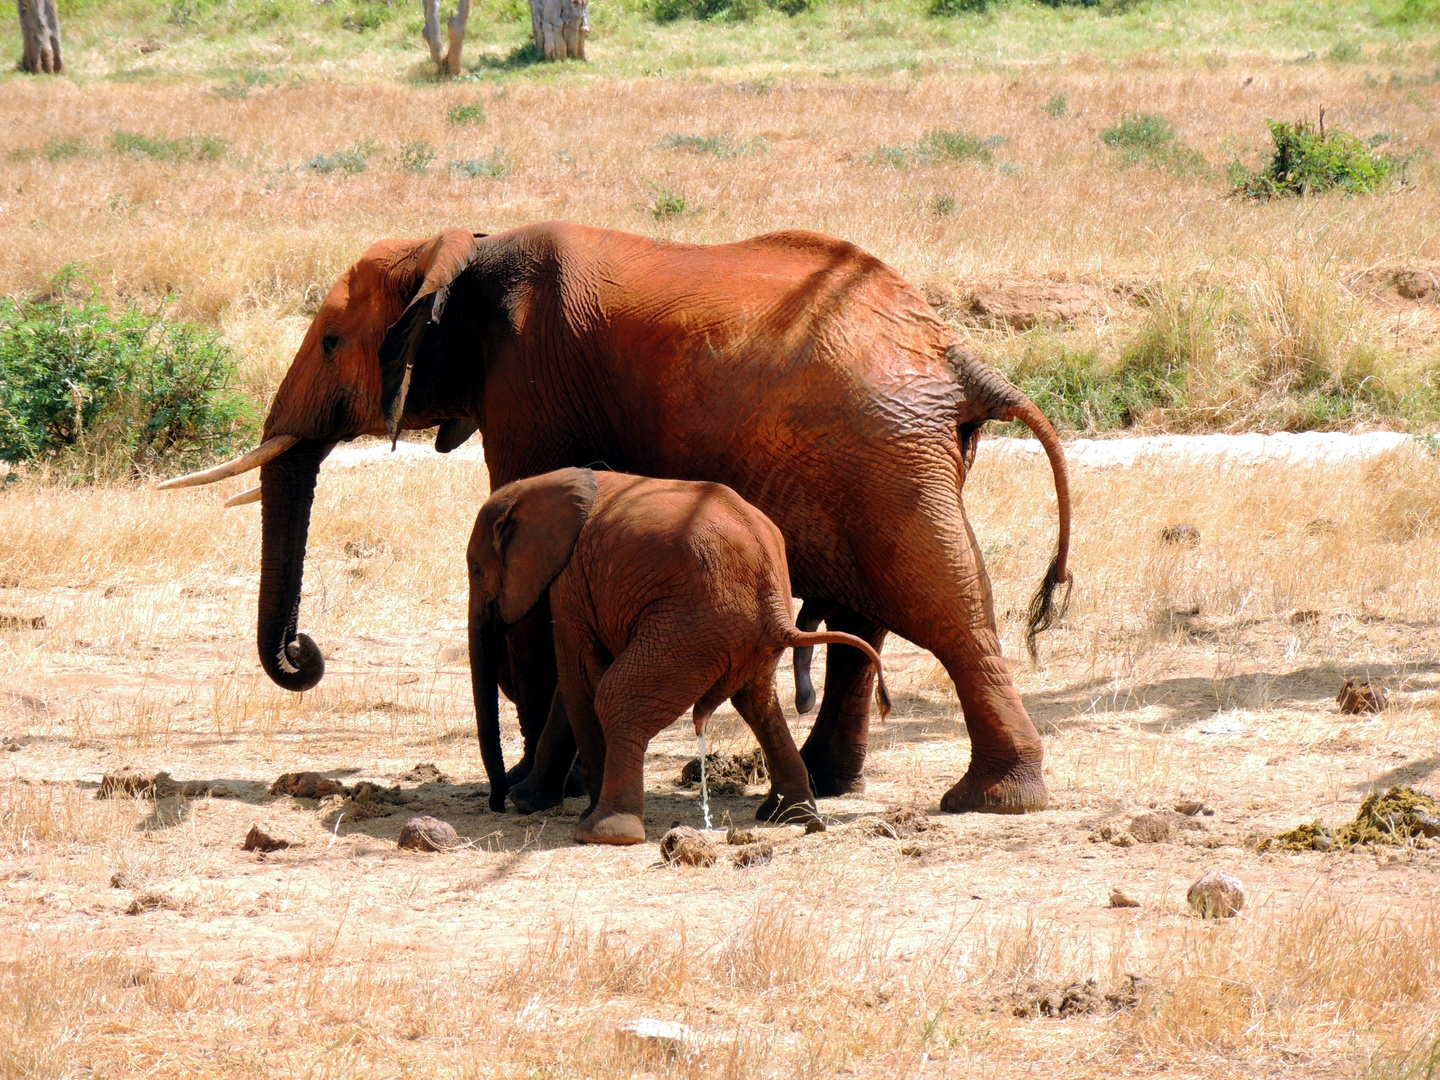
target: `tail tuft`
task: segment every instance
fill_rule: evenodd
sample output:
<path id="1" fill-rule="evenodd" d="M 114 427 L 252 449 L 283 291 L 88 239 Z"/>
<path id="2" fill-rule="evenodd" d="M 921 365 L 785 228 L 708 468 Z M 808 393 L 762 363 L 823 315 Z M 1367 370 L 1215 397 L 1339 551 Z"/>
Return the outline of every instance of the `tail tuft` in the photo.
<path id="1" fill-rule="evenodd" d="M 884 679 L 883 674 L 877 665 L 876 674 L 875 701 L 881 722 L 887 720 L 892 710 L 892 705 Z"/>
<path id="2" fill-rule="evenodd" d="M 1030 603 L 1027 615 L 1026 646 L 1032 662 L 1038 659 L 1037 636 L 1051 628 L 1067 614 L 1073 588 L 1074 578 L 1073 573 L 1067 573 L 1063 598 L 1057 608 L 1054 595 L 1059 586 L 1059 555 L 1057 551 L 1040 585 Z"/>

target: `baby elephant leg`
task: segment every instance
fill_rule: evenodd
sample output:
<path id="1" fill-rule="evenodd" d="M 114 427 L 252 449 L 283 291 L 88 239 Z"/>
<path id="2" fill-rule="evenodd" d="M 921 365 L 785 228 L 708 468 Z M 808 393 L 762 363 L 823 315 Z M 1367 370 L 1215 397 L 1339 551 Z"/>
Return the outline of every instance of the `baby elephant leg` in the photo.
<path id="1" fill-rule="evenodd" d="M 775 663 L 771 662 L 731 698 L 734 706 L 753 731 L 763 750 L 772 785 L 770 792 L 757 811 L 757 820 L 820 825 L 806 767 L 800 756 L 784 717 L 775 686 Z"/>
<path id="2" fill-rule="evenodd" d="M 603 774 L 595 807 L 578 825 L 575 840 L 586 843 L 634 844 L 645 841 L 643 762 L 650 739 L 681 716 L 713 684 L 718 675 L 703 663 L 677 673 L 673 649 L 634 643 L 621 653 L 597 685 L 593 707 L 603 734 Z"/>

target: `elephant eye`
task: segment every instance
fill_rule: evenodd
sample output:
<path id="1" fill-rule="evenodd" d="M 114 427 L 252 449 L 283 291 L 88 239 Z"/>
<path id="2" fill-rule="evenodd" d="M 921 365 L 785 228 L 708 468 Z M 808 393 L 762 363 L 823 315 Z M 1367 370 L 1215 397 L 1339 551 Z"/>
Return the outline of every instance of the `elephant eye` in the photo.
<path id="1" fill-rule="evenodd" d="M 327 358 L 332 358 L 338 348 L 340 341 L 340 335 L 335 331 L 331 330 L 326 333 L 322 340 L 322 348 L 324 353 Z"/>

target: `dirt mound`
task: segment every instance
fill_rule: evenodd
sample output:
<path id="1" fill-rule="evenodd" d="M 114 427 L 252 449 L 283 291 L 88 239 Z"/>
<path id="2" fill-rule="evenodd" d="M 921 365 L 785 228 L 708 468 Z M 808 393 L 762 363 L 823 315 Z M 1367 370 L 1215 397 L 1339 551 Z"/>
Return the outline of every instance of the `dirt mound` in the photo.
<path id="1" fill-rule="evenodd" d="M 1091 284 L 1038 281 L 987 282 L 968 285 L 952 285 L 937 281 L 926 284 L 924 291 L 927 300 L 943 317 L 962 324 L 988 329 L 1025 331 L 1040 325 L 1068 325 L 1084 318 L 1109 312 L 1115 296 L 1105 289 Z"/>
<path id="2" fill-rule="evenodd" d="M 433 763 L 419 763 L 399 778 L 404 782 L 449 784 L 451 780 Z"/>
<path id="3" fill-rule="evenodd" d="M 1349 715 L 1381 712 L 1385 707 L 1387 696 L 1383 687 L 1366 680 L 1348 676 L 1337 695 L 1336 701 L 1341 713 Z"/>
<path id="4" fill-rule="evenodd" d="M 708 753 L 705 759 L 707 785 L 710 793 L 717 795 L 745 795 L 747 786 L 768 783 L 769 777 L 762 751 L 757 749 L 745 753 L 734 755 L 722 752 Z M 697 756 L 686 762 L 677 781 L 677 787 L 697 787 L 700 782 L 700 762 Z"/>
<path id="5" fill-rule="evenodd" d="M 1392 301 L 1397 299 L 1418 303 L 1440 303 L 1440 266 L 1430 265 L 1417 265 L 1406 267 L 1372 270 L 1360 275 L 1352 281 L 1352 288 L 1361 291 L 1375 299 Z"/>
<path id="6" fill-rule="evenodd" d="M 259 828 L 258 825 L 252 825 L 242 845 L 242 850 L 266 853 L 289 848 L 292 844 L 286 840 L 273 837 Z"/>
<path id="7" fill-rule="evenodd" d="M 298 798 L 320 799 L 333 795 L 349 794 L 344 784 L 315 772 L 291 772 L 280 775 L 270 787 L 269 793 L 273 795 L 287 795 Z"/>
<path id="8" fill-rule="evenodd" d="M 892 808 L 877 817 L 869 817 L 862 819 L 864 829 L 872 835 L 881 836 L 893 839 L 907 838 L 940 827 L 939 823 L 931 820 L 926 812 L 918 807 L 909 806 Z"/>
<path id="9" fill-rule="evenodd" d="M 1364 845 L 1402 845 L 1440 837 L 1440 804 L 1432 797 L 1405 786 L 1393 786 L 1383 794 L 1373 793 L 1363 801 L 1354 820 L 1333 830 L 1318 820 L 1265 839 L 1258 846 L 1258 851 L 1326 851 Z"/>
<path id="10" fill-rule="evenodd" d="M 157 799 L 180 797 L 192 798 L 213 794 L 229 794 L 222 789 L 213 789 L 211 785 L 203 781 L 181 782 L 175 781 L 167 771 L 151 774 L 130 768 L 124 768 L 117 772 L 104 775 L 96 797 L 102 799 L 126 796 L 141 796 Z"/>
<path id="11" fill-rule="evenodd" d="M 1013 1016 L 1027 1018 L 1045 1017 L 1056 1018 L 1115 1011 L 1135 1007 L 1149 981 L 1141 976 L 1127 974 L 1122 982 L 1109 992 L 1102 991 L 1094 978 L 1047 990 L 1033 984 L 1022 994 L 1018 995 L 1012 1009 Z"/>

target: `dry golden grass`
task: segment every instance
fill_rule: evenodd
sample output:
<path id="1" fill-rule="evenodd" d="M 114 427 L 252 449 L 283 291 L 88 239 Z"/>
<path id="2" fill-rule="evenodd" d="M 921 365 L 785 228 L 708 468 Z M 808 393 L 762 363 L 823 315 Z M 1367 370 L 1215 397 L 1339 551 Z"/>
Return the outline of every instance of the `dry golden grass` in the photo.
<path id="1" fill-rule="evenodd" d="M 1429 512 L 1440 463 L 1418 449 L 1356 464 L 1077 468 L 1076 593 L 1068 622 L 1046 642 L 1044 668 L 1016 663 L 1021 689 L 1045 736 L 1053 810 L 1023 819 L 948 818 L 910 840 L 873 835 L 862 816 L 895 804 L 933 807 L 968 756 L 954 696 L 928 655 L 897 641 L 887 651 L 896 715 L 875 733 L 869 794 L 826 801 L 827 834 L 775 828 L 776 860 L 751 870 L 672 871 L 653 867 L 654 849 L 600 850 L 570 845 L 573 813 L 499 818 L 484 812 L 463 652 L 461 550 L 485 486 L 480 462 L 448 460 L 327 470 L 319 486 L 303 622 L 330 654 L 330 673 L 314 693 L 287 696 L 256 671 L 253 643 L 255 508 L 221 512 L 219 494 L 13 484 L 0 505 L 1 611 L 46 615 L 47 629 L 0 631 L 0 728 L 9 745 L 0 808 L 2 1076 L 68 1076 L 79 1064 L 105 1075 L 628 1076 L 1010 1075 L 1105 1076 L 1408 1075 L 1397 1062 L 1440 1025 L 1440 934 L 1435 921 L 1437 850 L 1258 856 L 1252 839 L 1315 817 L 1346 819 L 1371 785 L 1435 782 L 1440 721 L 1440 531 Z M 966 491 L 1003 612 L 1023 606 L 1052 538 L 1049 477 L 1038 461 L 986 442 Z M 277 774 L 301 767 L 392 783 L 418 761 L 435 761 L 453 782 L 409 789 L 417 801 L 386 818 L 336 818 L 344 806 L 265 795 Z M 1218 809 L 1188 841 L 1123 849 L 1089 842 L 1097 828 L 1186 794 Z M 1012 1015 L 1038 992 L 1091 977 L 1110 990 L 1130 972 L 1150 980 L 1134 1010 L 1047 1020 Z M 99 775 L 126 762 L 226 787 L 229 797 L 182 801 L 94 800 Z M 697 821 L 694 794 L 671 785 L 692 744 L 679 724 L 653 744 L 648 776 L 652 837 L 674 820 Z M 645 1014 L 684 1021 L 704 1037 L 693 1056 L 665 1068 L 617 1050 L 615 1024 Z M 1184 888 L 1211 865 L 1239 873 L 1251 899 L 1233 924 L 1201 924 L 1186 913 Z M 396 853 L 398 825 L 418 811 L 444 815 L 477 844 L 451 857 Z M 1332 698 L 1344 673 L 1368 672 L 1392 688 L 1392 705 L 1375 719 L 1338 716 Z M 252 821 L 303 846 L 260 859 L 237 848 Z M 1159 528 L 1182 520 L 1202 530 L 1198 549 L 1162 546 Z M 749 734 L 727 708 L 713 730 L 721 748 L 749 746 Z M 716 814 L 745 824 L 755 796 L 716 799 Z M 1137 911 L 1104 908 L 1112 884 L 1142 901 Z M 1006 618 L 1007 650 L 1018 657 L 1019 623 Z"/>
<path id="2" fill-rule="evenodd" d="M 1147 312 L 1124 296 L 1164 296 L 1161 310 L 1206 310 L 1206 298 L 1226 297 L 1209 348 L 1225 354 L 1227 372 L 1260 364 L 1279 386 L 1296 366 L 1425 372 L 1436 363 L 1434 305 L 1361 303 L 1356 275 L 1440 261 L 1440 246 L 1421 223 L 1436 217 L 1434 87 L 1368 86 L 1363 70 L 1287 66 L 1258 58 L 1213 70 L 1047 68 L 1022 79 L 993 75 L 853 80 L 797 79 L 758 95 L 743 84 L 646 79 L 575 84 L 516 83 L 486 88 L 323 83 L 258 89 L 239 101 L 190 82 L 127 85 L 8 82 L 0 111 L 2 293 L 36 290 L 64 262 L 86 261 L 110 294 L 151 303 L 174 291 L 180 312 L 218 321 L 247 358 L 247 383 L 262 399 L 278 379 L 316 303 L 347 264 L 381 235 L 427 235 L 456 224 L 493 231 L 551 216 L 711 243 L 799 225 L 843 236 L 879 254 L 942 298 L 996 281 L 1083 282 L 1097 287 L 1102 302 L 1061 337 L 978 334 L 992 354 L 1120 351 Z M 1399 153 L 1419 152 L 1405 193 L 1364 199 L 1326 198 L 1256 204 L 1226 200 L 1224 182 L 1144 167 L 1124 168 L 1096 136 L 1125 112 L 1144 110 L 1169 116 L 1185 140 L 1221 167 L 1234 153 L 1255 161 L 1268 143 L 1264 117 L 1311 115 L 1324 99 L 1329 123 L 1361 133 L 1389 132 Z M 934 128 L 1004 136 L 997 167 L 937 162 L 900 169 L 868 161 L 876 147 L 914 144 Z M 167 136 L 216 135 L 230 142 L 223 161 L 164 163 L 111 151 L 115 130 Z M 673 134 L 729 136 L 767 149 L 730 157 L 659 145 Z M 369 142 L 373 145 L 364 173 L 317 173 L 306 162 Z M 514 162 L 501 180 L 470 179 L 447 163 L 487 156 L 497 146 Z M 481 98 L 489 120 L 484 125 L 451 125 L 447 109 Z M 667 220 L 653 217 L 657 188 L 682 195 L 689 209 Z M 436 158 L 425 174 L 401 167 L 406 146 L 427 143 Z M 86 151 L 52 162 L 45 151 L 51 137 L 80 139 Z M 1214 386 L 1201 399 L 1225 425 L 1226 386 Z M 1040 106 L 1060 91 L 1069 96 L 1070 116 L 1053 120 Z M 933 212 L 936 195 L 953 199 L 953 213 Z"/>

